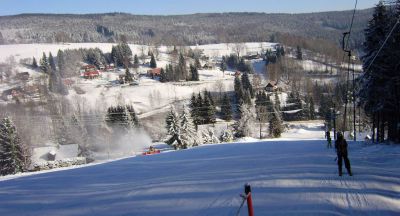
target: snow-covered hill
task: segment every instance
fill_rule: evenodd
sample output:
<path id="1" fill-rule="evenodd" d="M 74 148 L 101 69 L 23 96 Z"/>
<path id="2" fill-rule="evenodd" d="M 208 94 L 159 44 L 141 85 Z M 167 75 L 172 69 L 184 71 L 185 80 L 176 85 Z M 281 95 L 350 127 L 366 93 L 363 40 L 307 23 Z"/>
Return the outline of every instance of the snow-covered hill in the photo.
<path id="1" fill-rule="evenodd" d="M 162 215 L 166 216 L 191 215 L 235 215 L 241 201 L 239 195 L 243 190 L 243 185 L 247 182 L 252 185 L 255 215 L 400 215 L 400 146 L 382 145 L 369 145 L 359 142 L 349 142 L 350 157 L 355 175 L 339 177 L 334 159 L 335 155 L 334 150 L 326 148 L 325 141 L 321 140 L 295 141 L 272 140 L 262 142 L 209 145 L 183 151 L 169 152 L 151 156 L 140 156 L 102 164 L 75 169 L 32 175 L 9 180 L 0 181 L 0 215 Z M 246 215 L 244 208 L 241 215 Z"/>

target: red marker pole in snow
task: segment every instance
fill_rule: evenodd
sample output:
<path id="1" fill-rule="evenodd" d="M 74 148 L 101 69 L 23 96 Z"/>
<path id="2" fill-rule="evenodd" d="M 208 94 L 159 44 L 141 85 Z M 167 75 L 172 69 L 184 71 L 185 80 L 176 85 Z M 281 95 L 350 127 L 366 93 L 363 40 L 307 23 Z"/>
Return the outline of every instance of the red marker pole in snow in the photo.
<path id="1" fill-rule="evenodd" d="M 248 216 L 254 216 L 254 212 L 253 207 L 251 193 L 251 186 L 248 184 L 246 184 L 245 187 L 245 192 L 247 199 L 248 212 Z"/>

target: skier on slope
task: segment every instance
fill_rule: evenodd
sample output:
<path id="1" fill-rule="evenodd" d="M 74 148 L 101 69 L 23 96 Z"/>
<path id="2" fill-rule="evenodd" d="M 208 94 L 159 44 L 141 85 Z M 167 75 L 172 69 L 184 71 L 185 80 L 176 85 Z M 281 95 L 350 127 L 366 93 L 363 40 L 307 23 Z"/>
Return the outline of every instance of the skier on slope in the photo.
<path id="1" fill-rule="evenodd" d="M 348 145 L 346 140 L 344 139 L 343 134 L 342 132 L 338 132 L 337 135 L 337 139 L 335 142 L 335 147 L 337 154 L 337 159 L 339 172 L 339 176 L 342 176 L 342 162 L 344 159 L 345 165 L 345 166 L 349 175 L 352 176 L 351 167 L 350 162 L 348 158 L 348 153 L 347 149 Z"/>

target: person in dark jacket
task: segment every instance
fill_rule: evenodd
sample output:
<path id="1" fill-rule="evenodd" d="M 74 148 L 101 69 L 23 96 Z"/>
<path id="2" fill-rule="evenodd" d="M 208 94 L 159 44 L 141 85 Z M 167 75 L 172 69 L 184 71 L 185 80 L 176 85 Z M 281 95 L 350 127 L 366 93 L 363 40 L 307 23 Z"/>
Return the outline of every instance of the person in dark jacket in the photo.
<path id="1" fill-rule="evenodd" d="M 327 137 L 327 148 L 332 148 L 332 140 L 330 135 L 330 131 L 328 131 L 330 130 L 326 131 L 325 136 L 326 139 Z"/>
<path id="2" fill-rule="evenodd" d="M 335 142 L 335 147 L 337 154 L 337 159 L 339 172 L 339 176 L 342 176 L 342 162 L 344 159 L 345 165 L 345 166 L 349 175 L 352 176 L 351 167 L 350 162 L 348 158 L 348 153 L 347 149 L 348 145 L 346 140 L 344 138 L 343 134 L 340 132 L 338 132 L 337 135 L 337 139 Z"/>

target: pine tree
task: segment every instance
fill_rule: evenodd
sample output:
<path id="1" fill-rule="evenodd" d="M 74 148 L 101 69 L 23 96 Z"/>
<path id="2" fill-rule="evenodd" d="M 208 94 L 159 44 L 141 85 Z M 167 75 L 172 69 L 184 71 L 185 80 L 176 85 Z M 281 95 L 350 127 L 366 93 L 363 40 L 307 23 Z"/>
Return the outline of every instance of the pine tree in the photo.
<path id="1" fill-rule="evenodd" d="M 251 98 L 254 98 L 254 90 L 250 81 L 249 76 L 247 72 L 245 72 L 242 76 L 242 84 L 244 91 L 248 90 L 250 94 Z"/>
<path id="2" fill-rule="evenodd" d="M 164 69 L 162 68 L 161 67 L 160 74 L 160 82 L 164 83 L 168 81 L 167 74 L 166 74 Z"/>
<path id="3" fill-rule="evenodd" d="M 131 72 L 130 74 L 129 68 L 126 68 L 125 75 L 125 77 L 124 78 L 126 83 L 130 83 L 133 82 L 133 78 Z"/>
<path id="4" fill-rule="evenodd" d="M 199 111 L 199 108 L 197 103 L 197 99 L 194 93 L 193 94 L 191 98 L 189 108 L 190 106 L 191 111 L 191 115 L 193 119 L 193 121 L 197 128 L 198 125 L 201 124 L 201 119 Z"/>
<path id="5" fill-rule="evenodd" d="M 157 68 L 157 64 L 154 56 L 152 52 L 151 54 L 150 67 L 153 68 Z"/>
<path id="6" fill-rule="evenodd" d="M 227 94 L 225 93 L 222 100 L 221 109 L 221 113 L 222 119 L 228 121 L 232 120 L 232 107 L 230 101 L 230 100 Z"/>
<path id="7" fill-rule="evenodd" d="M 193 81 L 199 81 L 199 76 L 197 68 L 192 65 L 190 65 L 191 79 Z"/>
<path id="8" fill-rule="evenodd" d="M 227 66 L 225 61 L 223 60 L 220 65 L 220 68 L 222 72 L 225 72 L 227 70 Z"/>
<path id="9" fill-rule="evenodd" d="M 177 71 L 179 75 L 179 79 L 183 79 L 188 80 L 187 73 L 186 61 L 182 53 L 180 53 L 178 66 Z"/>
<path id="10" fill-rule="evenodd" d="M 193 123 L 193 120 L 189 112 L 184 107 L 183 112 L 180 118 L 181 125 L 180 129 L 181 135 L 182 148 L 186 149 L 197 145 L 197 135 L 195 127 Z"/>
<path id="11" fill-rule="evenodd" d="M 168 137 L 166 141 L 167 144 L 172 146 L 176 149 L 180 149 L 184 146 L 182 146 L 181 135 L 181 124 L 180 124 L 178 115 L 173 107 L 171 109 L 166 119 L 166 125 L 167 133 Z"/>
<path id="12" fill-rule="evenodd" d="M 244 92 L 242 83 L 240 78 L 238 77 L 240 76 L 236 76 L 234 80 L 234 88 L 236 96 L 237 101 L 242 101 L 244 96 Z"/>
<path id="13" fill-rule="evenodd" d="M 0 123 L 0 175 L 5 175 L 14 174 L 20 172 L 26 171 L 30 163 L 28 149 L 22 144 L 17 131 L 11 120 L 8 118 L 3 118 Z"/>
<path id="14" fill-rule="evenodd" d="M 56 67 L 54 59 L 51 52 L 49 54 L 48 60 L 50 67 L 52 71 L 56 71 Z"/>
<path id="15" fill-rule="evenodd" d="M 212 104 L 209 97 L 207 96 L 205 96 L 204 99 L 203 107 L 202 108 L 203 112 L 202 112 L 205 124 L 212 124 L 216 122 L 215 112 L 215 108 Z"/>
<path id="16" fill-rule="evenodd" d="M 45 53 L 43 53 L 43 55 L 40 61 L 40 67 L 43 72 L 47 74 L 50 72 L 50 66 Z"/>
<path id="17" fill-rule="evenodd" d="M 32 68 L 37 69 L 38 67 L 38 65 L 35 57 L 33 57 L 32 64 Z"/>
<path id="18" fill-rule="evenodd" d="M 64 52 L 62 50 L 58 50 L 57 57 L 57 63 L 59 71 L 59 73 L 61 77 L 65 77 L 65 72 L 66 66 Z"/>
<path id="19" fill-rule="evenodd" d="M 300 47 L 301 46 L 297 46 L 296 53 L 296 59 L 299 60 L 303 60 L 303 56 L 302 51 Z"/>
<path id="20" fill-rule="evenodd" d="M 243 104 L 240 108 L 241 117 L 239 121 L 237 122 L 235 126 L 236 130 L 236 137 L 246 137 L 251 135 L 252 129 L 252 125 L 254 121 L 256 116 L 255 115 L 251 108 L 251 106 L 246 104 Z"/>
<path id="21" fill-rule="evenodd" d="M 109 126 L 121 128 L 130 129 L 134 127 L 139 127 L 139 122 L 133 107 L 130 105 L 126 106 L 120 105 L 116 105 L 118 106 L 112 106 L 107 109 L 107 113 L 106 120 Z"/>
<path id="22" fill-rule="evenodd" d="M 233 142 L 234 139 L 232 131 L 230 129 L 226 129 L 221 136 L 221 141 L 224 143 L 228 143 Z"/>
<path id="23" fill-rule="evenodd" d="M 137 55 L 135 53 L 134 58 L 134 63 L 133 67 L 136 68 L 140 67 L 139 66 L 139 60 Z"/>
<path id="24" fill-rule="evenodd" d="M 202 97 L 200 93 L 199 93 L 195 102 L 192 103 L 192 106 L 194 106 L 195 104 L 196 108 L 194 109 L 196 118 L 195 116 L 194 122 L 196 125 L 196 126 L 200 125 L 204 123 L 204 114 L 203 105 L 204 105 Z"/>
<path id="25" fill-rule="evenodd" d="M 203 68 L 202 67 L 198 56 L 196 56 L 195 59 L 194 68 L 195 66 L 196 70 Z"/>
<path id="26" fill-rule="evenodd" d="M 269 123 L 269 133 L 271 137 L 276 138 L 280 137 L 283 131 L 282 121 L 280 116 L 278 110 L 275 109 L 273 114 L 271 115 Z"/>
<path id="27" fill-rule="evenodd" d="M 314 120 L 316 119 L 315 108 L 313 97 L 310 97 L 309 102 L 309 110 L 310 120 Z"/>

